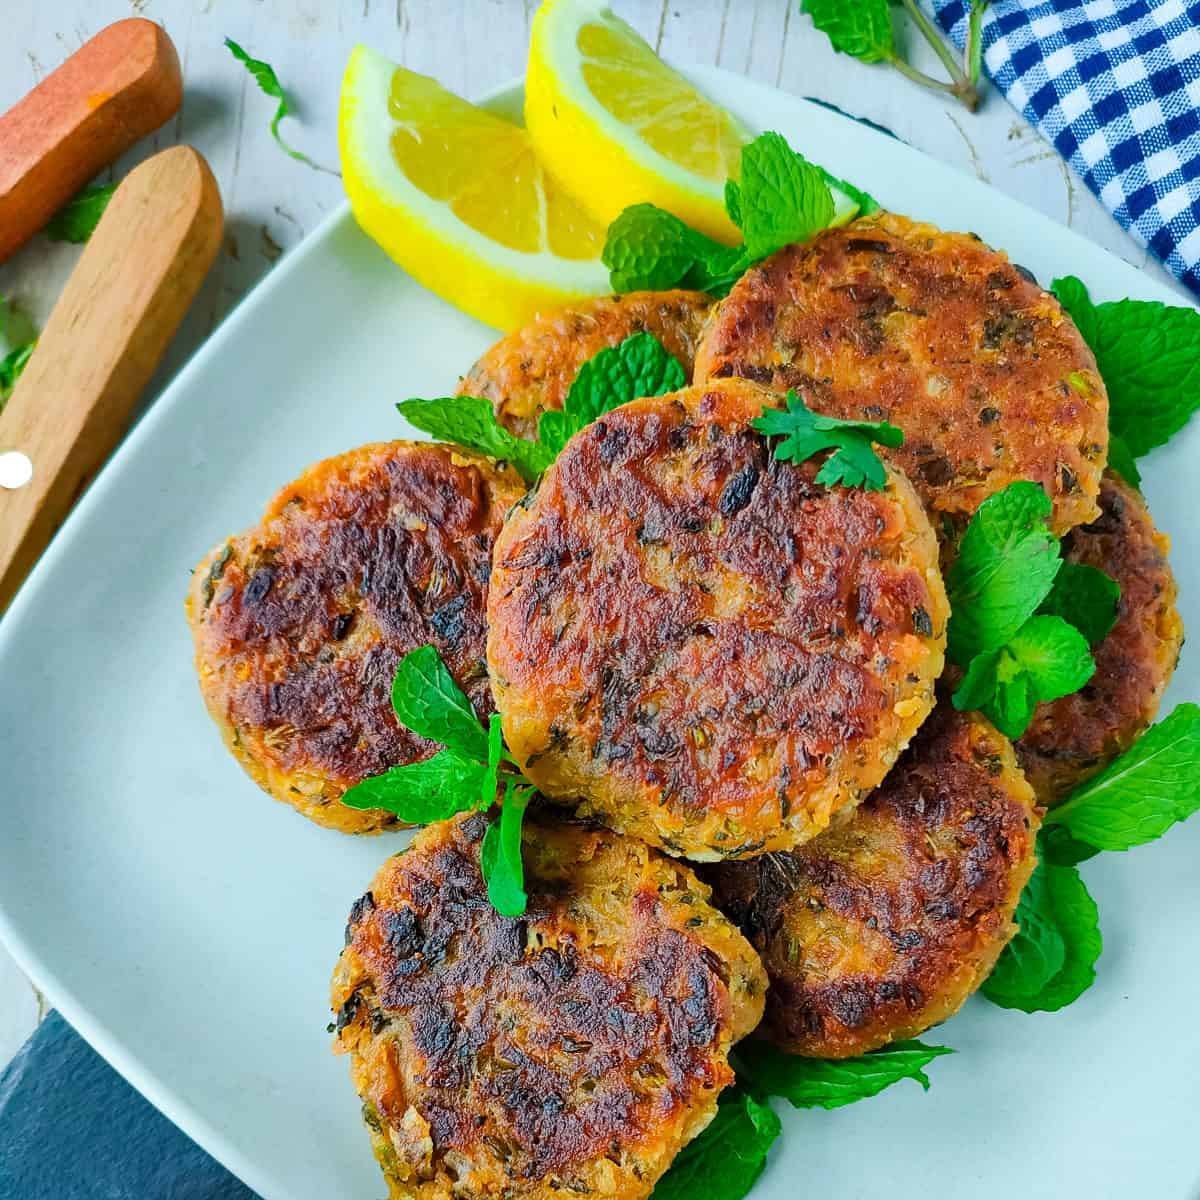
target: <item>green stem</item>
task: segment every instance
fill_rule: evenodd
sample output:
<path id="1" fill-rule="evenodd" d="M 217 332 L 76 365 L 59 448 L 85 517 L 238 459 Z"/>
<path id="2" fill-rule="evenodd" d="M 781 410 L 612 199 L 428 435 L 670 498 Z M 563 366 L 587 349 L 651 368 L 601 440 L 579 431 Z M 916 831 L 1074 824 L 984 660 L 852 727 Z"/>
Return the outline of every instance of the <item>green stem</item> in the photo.
<path id="1" fill-rule="evenodd" d="M 969 84 L 968 79 L 951 51 L 933 24 L 920 8 L 915 0 L 902 0 L 902 4 L 919 30 L 943 63 L 954 82 L 960 85 Z"/>
<path id="2" fill-rule="evenodd" d="M 968 30 L 964 53 L 964 65 L 969 83 L 973 87 L 978 87 L 981 78 L 982 62 L 982 19 L 988 3 L 975 1 L 971 6 Z"/>
<path id="3" fill-rule="evenodd" d="M 919 85 L 962 99 L 959 83 L 949 83 L 938 80 L 913 67 L 897 55 L 891 55 L 886 60 L 889 64 L 906 77 Z"/>

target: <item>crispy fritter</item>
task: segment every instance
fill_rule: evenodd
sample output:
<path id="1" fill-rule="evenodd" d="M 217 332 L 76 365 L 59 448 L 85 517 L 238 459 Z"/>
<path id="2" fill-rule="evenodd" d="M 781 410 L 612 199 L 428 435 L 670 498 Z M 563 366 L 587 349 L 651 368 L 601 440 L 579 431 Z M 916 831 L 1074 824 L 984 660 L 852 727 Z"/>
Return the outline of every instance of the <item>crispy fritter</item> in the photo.
<path id="1" fill-rule="evenodd" d="M 952 1015 L 986 978 L 1015 929 L 1012 919 L 1019 896 L 1033 868 L 1038 812 L 1033 792 L 1017 766 L 1010 743 L 978 714 L 960 714 L 943 702 L 880 788 L 845 821 L 795 852 L 705 868 L 702 875 L 714 886 L 714 902 L 737 922 L 761 954 L 770 979 L 765 1020 L 758 1033 L 790 1052 L 820 1058 L 854 1057 L 892 1041 L 915 1036 Z"/>
<path id="2" fill-rule="evenodd" d="M 443 446 L 394 442 L 369 445 L 322 462 L 279 492 L 256 527 L 218 546 L 195 570 L 187 602 L 202 694 L 231 751 L 259 786 L 320 824 L 347 832 L 369 832 L 397 823 L 390 813 L 356 811 L 336 802 L 348 787 L 391 766 L 429 757 L 438 747 L 398 725 L 390 704 L 391 684 L 399 658 L 420 645 L 433 643 L 482 716 L 494 711 L 485 666 L 485 607 L 493 541 L 507 509 L 520 499 L 525 487 L 510 470 Z"/>
<path id="3" fill-rule="evenodd" d="M 695 380 L 741 376 L 781 389 L 796 388 L 816 411 L 843 419 L 890 420 L 906 433 L 905 445 L 889 453 L 935 514 L 970 515 L 986 497 L 1018 479 L 1040 482 L 1054 502 L 1053 525 L 1058 533 L 1095 517 L 1100 476 L 1107 457 L 1107 395 L 1091 352 L 1059 303 L 1024 271 L 976 239 L 883 212 L 821 234 L 805 245 L 787 247 L 743 276 L 713 314 L 697 351 Z"/>
<path id="4" fill-rule="evenodd" d="M 1117 622 L 1107 637 L 1093 649 L 1097 670 L 1091 681 L 1078 692 L 1038 707 L 1028 731 L 1015 743 L 1019 761 L 1042 803 L 1052 806 L 1130 747 L 1154 720 L 1179 657 L 1184 631 L 1176 605 L 1177 587 L 1167 559 L 1169 540 L 1155 528 L 1141 494 L 1108 471 L 1101 485 L 1099 519 L 1073 530 L 1063 542 L 1063 559 L 1099 568 L 1116 580 L 1122 590 Z"/>
<path id="5" fill-rule="evenodd" d="M 538 418 L 545 410 L 559 410 L 580 367 L 602 349 L 616 345 L 637 331 L 652 333 L 683 365 L 687 378 L 691 378 L 696 342 L 712 302 L 705 293 L 676 290 L 663 292 L 637 292 L 594 299 L 539 315 L 533 322 L 501 339 L 486 352 L 459 384 L 458 392 L 490 399 L 500 422 L 518 436 L 536 438 Z"/>
<path id="6" fill-rule="evenodd" d="M 760 1021 L 767 978 L 743 935 L 708 903 L 708 889 L 687 869 L 634 840 L 576 826 L 529 820 L 523 837 L 529 907 L 521 919 L 502 918 L 489 904 L 477 861 L 486 820 L 478 815 L 428 827 L 406 852 L 385 862 L 367 894 L 354 905 L 332 989 L 339 1052 L 351 1055 L 352 1076 L 392 1200 L 556 1200 L 576 1194 L 628 1200 L 647 1197 L 680 1148 L 713 1118 L 718 1092 L 732 1080 L 727 1051 Z"/>
<path id="7" fill-rule="evenodd" d="M 497 540 L 488 612 L 488 664 L 508 746 L 541 790 L 616 829 L 688 858 L 715 859 L 789 848 L 825 829 L 833 813 L 858 802 L 878 783 L 932 707 L 933 682 L 942 670 L 947 607 L 934 535 L 910 484 L 894 472 L 882 492 L 818 485 L 819 460 L 798 465 L 777 461 L 749 422 L 780 398 L 744 380 L 727 380 L 621 406 L 576 435 L 526 503 L 514 510 Z"/>

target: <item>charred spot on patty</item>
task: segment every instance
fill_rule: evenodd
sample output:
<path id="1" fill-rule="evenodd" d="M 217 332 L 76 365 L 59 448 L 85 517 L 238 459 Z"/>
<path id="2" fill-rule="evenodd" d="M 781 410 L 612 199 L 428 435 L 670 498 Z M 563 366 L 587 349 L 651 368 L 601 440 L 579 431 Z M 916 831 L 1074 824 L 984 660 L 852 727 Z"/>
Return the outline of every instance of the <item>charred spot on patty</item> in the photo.
<path id="1" fill-rule="evenodd" d="M 1054 502 L 1053 526 L 1059 533 L 1092 518 L 1107 449 L 1107 397 L 1092 354 L 1058 302 L 1025 271 L 969 235 L 949 233 L 881 212 L 782 250 L 742 277 L 711 315 L 696 354 L 695 382 L 726 377 L 750 378 L 780 390 L 802 388 L 815 411 L 842 419 L 887 419 L 905 432 L 905 445 L 885 452 L 890 461 L 905 470 L 932 511 L 968 517 L 986 497 L 1018 478 L 1042 484 Z"/>
<path id="2" fill-rule="evenodd" d="M 257 783 L 321 823 L 354 833 L 393 823 L 389 814 L 357 812 L 335 802 L 348 787 L 391 766 L 428 757 L 437 747 L 398 725 L 391 708 L 390 691 L 396 665 L 408 651 L 432 642 L 482 717 L 493 711 L 485 664 L 485 603 L 492 544 L 506 512 L 524 490 L 513 474 L 486 461 L 439 446 L 397 442 L 367 446 L 318 464 L 278 494 L 259 526 L 226 543 L 197 571 L 188 606 L 204 700 L 238 758 Z"/>
<path id="3" fill-rule="evenodd" d="M 489 668 L 509 747 L 542 791 L 617 829 L 688 857 L 737 857 L 796 844 L 822 829 L 836 810 L 852 805 L 877 783 L 932 705 L 932 680 L 940 673 L 947 610 L 932 529 L 906 481 L 892 474 L 884 492 L 828 487 L 815 482 L 821 463 L 781 463 L 749 424 L 775 396 L 745 381 L 731 380 L 622 406 L 576 437 L 545 476 L 535 504 L 511 516 L 497 542 L 489 604 Z"/>
<path id="4" fill-rule="evenodd" d="M 763 958 L 770 978 L 766 1016 L 758 1033 L 791 1053 L 817 1057 L 854 1057 L 892 1041 L 915 1036 L 953 1014 L 986 977 L 1015 929 L 1011 916 L 1033 866 L 1037 815 L 1034 794 L 1018 768 L 1009 742 L 977 714 L 960 714 L 942 703 L 880 787 L 846 820 L 794 852 L 702 868 L 702 875 L 714 888 L 714 902 L 742 928 Z"/>
<path id="5" fill-rule="evenodd" d="M 372 884 L 373 907 L 350 922 L 354 934 L 334 973 L 335 1049 L 350 1055 L 355 1085 L 376 1119 L 368 1122 L 392 1195 L 485 1197 L 512 1194 L 542 1197 L 565 1190 L 645 1198 L 678 1149 L 708 1122 L 721 1089 L 732 1080 L 727 1051 L 761 1016 L 766 980 L 756 956 L 739 932 L 707 903 L 708 891 L 691 872 L 639 843 L 599 831 L 534 819 L 527 822 L 524 844 L 530 902 L 522 919 L 503 918 L 490 905 L 478 865 L 479 843 L 464 818 L 427 827 L 405 854 L 386 863 Z"/>
<path id="6" fill-rule="evenodd" d="M 1097 670 L 1083 690 L 1038 707 L 1026 733 L 1016 742 L 1017 755 L 1042 804 L 1055 805 L 1130 747 L 1155 719 L 1183 643 L 1183 626 L 1176 606 L 1177 586 L 1167 558 L 1168 540 L 1155 527 L 1141 495 L 1112 472 L 1105 473 L 1100 492 L 1100 515 L 1093 521 L 1072 531 L 1063 541 L 1063 560 L 1098 568 L 1115 580 L 1121 591 L 1116 624 L 1093 650 Z"/>

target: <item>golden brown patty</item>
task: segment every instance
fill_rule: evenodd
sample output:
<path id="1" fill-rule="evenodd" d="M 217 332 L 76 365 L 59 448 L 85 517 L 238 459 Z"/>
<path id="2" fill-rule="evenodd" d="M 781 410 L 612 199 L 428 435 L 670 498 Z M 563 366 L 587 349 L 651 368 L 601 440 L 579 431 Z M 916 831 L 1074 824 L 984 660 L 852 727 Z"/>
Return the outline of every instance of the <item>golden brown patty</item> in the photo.
<path id="1" fill-rule="evenodd" d="M 932 529 L 909 483 L 893 472 L 883 492 L 817 485 L 818 459 L 798 466 L 777 461 L 748 423 L 779 398 L 749 382 L 730 380 L 624 405 L 578 434 L 498 536 L 489 602 L 488 663 L 508 745 L 541 790 L 618 830 L 692 858 L 740 857 L 792 846 L 823 830 L 834 812 L 856 803 L 876 785 L 927 714 L 942 666 L 947 607 Z"/>
<path id="2" fill-rule="evenodd" d="M 894 1040 L 912 1037 L 952 1015 L 984 980 L 1015 929 L 1011 919 L 1020 893 L 1032 870 L 1037 822 L 1033 792 L 1018 768 L 1009 742 L 978 714 L 958 714 L 946 703 L 938 708 L 880 788 L 843 823 L 795 852 L 705 868 L 704 877 L 714 885 L 714 901 L 742 927 L 762 956 L 770 978 L 766 1016 L 759 1033 L 790 1052 L 816 1057 L 853 1057 Z"/>
<path id="3" fill-rule="evenodd" d="M 427 758 L 438 747 L 398 725 L 390 704 L 390 687 L 398 660 L 417 646 L 433 643 L 482 716 L 493 711 L 485 664 L 485 606 L 493 540 L 506 510 L 522 496 L 524 486 L 511 471 L 442 446 L 395 442 L 370 445 L 319 463 L 278 493 L 255 528 L 218 546 L 195 570 L 187 604 L 203 698 L 231 750 L 259 786 L 321 824 L 347 832 L 373 831 L 396 822 L 389 813 L 355 811 L 336 802 L 348 787 L 393 765 Z"/>
<path id="4" fill-rule="evenodd" d="M 500 422 L 519 436 L 536 437 L 538 418 L 543 411 L 560 409 L 580 367 L 602 349 L 616 345 L 635 332 L 646 331 L 657 337 L 668 351 L 680 361 L 690 380 L 698 335 L 713 301 L 703 293 L 679 290 L 662 292 L 639 292 L 599 298 L 539 315 L 532 323 L 501 339 L 481 358 L 459 384 L 459 393 L 491 399 Z"/>
<path id="5" fill-rule="evenodd" d="M 1183 642 L 1183 626 L 1175 604 L 1177 589 L 1167 558 L 1168 538 L 1156 530 L 1140 493 L 1110 472 L 1104 475 L 1100 497 L 1101 514 L 1096 521 L 1073 530 L 1063 542 L 1064 559 L 1102 569 L 1122 588 L 1117 622 L 1108 636 L 1093 650 L 1097 672 L 1081 691 L 1038 707 L 1027 733 L 1015 743 L 1018 757 L 1041 802 L 1053 805 L 1131 746 L 1153 720 L 1174 670 Z"/>
<path id="6" fill-rule="evenodd" d="M 727 1050 L 761 1019 L 766 979 L 758 959 L 739 932 L 707 903 L 709 891 L 691 872 L 638 842 L 583 828 L 529 821 L 523 839 L 529 907 L 522 919 L 503 918 L 489 905 L 477 862 L 485 820 L 477 816 L 429 826 L 406 852 L 385 862 L 367 894 L 354 905 L 332 989 L 338 1052 L 351 1054 L 352 1075 L 392 1199 L 463 1200 L 600 1196 L 621 1200 L 646 1198 L 679 1149 L 712 1119 L 719 1091 L 732 1080 Z"/>
<path id="7" fill-rule="evenodd" d="M 796 388 L 818 412 L 842 418 L 892 421 L 906 433 L 905 445 L 889 454 L 933 511 L 952 515 L 971 514 L 987 496 L 1017 479 L 1031 479 L 1043 485 L 1054 502 L 1053 527 L 1060 532 L 1094 517 L 1100 477 L 1107 455 L 1107 396 L 1091 352 L 1056 300 L 1019 269 L 971 235 L 947 233 L 893 214 L 877 214 L 782 250 L 743 277 L 714 312 L 696 355 L 695 381 L 726 376 L 746 377 L 780 389 Z"/>

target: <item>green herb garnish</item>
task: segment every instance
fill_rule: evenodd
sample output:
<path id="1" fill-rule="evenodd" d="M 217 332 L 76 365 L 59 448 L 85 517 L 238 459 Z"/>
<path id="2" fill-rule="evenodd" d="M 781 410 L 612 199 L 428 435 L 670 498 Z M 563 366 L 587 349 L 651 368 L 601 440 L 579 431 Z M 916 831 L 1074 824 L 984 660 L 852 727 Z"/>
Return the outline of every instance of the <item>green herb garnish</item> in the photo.
<path id="1" fill-rule="evenodd" d="M 653 1200 L 738 1200 L 747 1195 L 765 1168 L 768 1151 L 782 1131 L 780 1120 L 768 1104 L 736 1086 L 726 1089 L 720 1096 L 717 1113 L 711 1123 L 694 1139 L 683 1147 L 669 1169 L 659 1180 L 653 1191 Z"/>
<path id="2" fill-rule="evenodd" d="M 224 43 L 236 60 L 242 63 L 266 96 L 279 101 L 270 124 L 270 131 L 277 144 L 292 158 L 318 170 L 328 171 L 304 153 L 293 148 L 285 140 L 280 131 L 280 124 L 285 117 L 295 114 L 295 106 L 280 82 L 273 67 L 264 61 L 253 58 L 238 44 L 227 36 Z"/>
<path id="3" fill-rule="evenodd" d="M 44 230 L 45 235 L 55 241 L 82 244 L 89 240 L 105 211 L 117 187 L 116 183 L 101 185 L 89 185 L 82 190 L 51 218 Z"/>
<path id="4" fill-rule="evenodd" d="M 627 207 L 609 227 L 601 259 L 610 271 L 610 283 L 617 293 L 685 287 L 722 296 L 747 269 L 784 246 L 804 241 L 831 224 L 836 212 L 830 185 L 834 178 L 793 150 L 779 133 L 766 132 L 743 147 L 739 179 L 726 182 L 725 207 L 732 222 L 743 232 L 743 245 L 729 248 L 692 228 L 672 214 L 649 203 Z M 852 195 L 858 189 L 843 189 Z"/>
<path id="5" fill-rule="evenodd" d="M 855 1058 L 832 1060 L 806 1058 L 787 1054 L 764 1042 L 749 1040 L 737 1046 L 734 1056 L 739 1082 L 761 1096 L 779 1096 L 798 1108 L 835 1109 L 878 1094 L 899 1080 L 912 1079 L 928 1091 L 930 1082 L 924 1070 L 935 1058 L 953 1053 L 948 1047 L 926 1045 L 918 1041 L 900 1041 Z"/>
<path id="6" fill-rule="evenodd" d="M 34 325 L 24 314 L 4 298 L 0 296 L 0 412 L 4 406 L 31 356 L 36 345 L 37 335 Z"/>
<path id="7" fill-rule="evenodd" d="M 1094 305 L 1084 284 L 1073 275 L 1055 279 L 1051 289 L 1072 319 L 1093 352 L 1109 397 L 1110 464 L 1135 487 L 1139 481 L 1134 460 L 1166 442 L 1185 425 L 1200 405 L 1200 311 L 1187 307 L 1130 299 Z"/>
<path id="8" fill-rule="evenodd" d="M 893 448 L 903 444 L 903 433 L 890 423 L 841 420 L 813 413 L 794 390 L 788 390 L 784 409 L 764 408 L 762 415 L 752 422 L 752 427 L 765 436 L 780 438 L 773 446 L 774 457 L 785 461 L 802 462 L 825 450 L 834 450 L 821 467 L 815 481 L 827 486 L 841 485 L 879 491 L 886 487 L 886 469 L 872 448 L 871 442 Z"/>
<path id="9" fill-rule="evenodd" d="M 687 381 L 682 365 L 648 332 L 635 332 L 614 347 L 604 348 L 582 365 L 565 398 L 562 411 L 544 411 L 539 420 L 537 441 L 517 437 L 499 424 L 489 400 L 466 396 L 403 400 L 396 407 L 409 423 L 441 440 L 509 462 L 527 483 L 533 483 L 557 457 L 570 437 L 603 414 L 636 398 L 660 395 L 684 387 Z"/>
<path id="10" fill-rule="evenodd" d="M 1070 1004 L 1090 987 L 1095 978 L 1095 964 L 1103 950 L 1097 908 L 1075 867 L 1039 862 L 1021 898 L 1016 915 L 1019 931 L 1003 952 L 982 989 L 985 996 L 998 1005 L 1027 1012 L 1056 1011 Z"/>
<path id="11" fill-rule="evenodd" d="M 1121 589 L 1114 579 L 1099 569 L 1085 564 L 1063 561 L 1055 578 L 1052 587 L 1039 609 L 1041 613 L 1059 616 L 1077 628 L 1092 646 L 1099 644 L 1111 631 L 1117 620 Z"/>
<path id="12" fill-rule="evenodd" d="M 518 787 L 510 779 L 506 785 L 504 798 L 499 817 L 490 824 L 481 847 L 481 870 L 488 887 L 488 896 L 494 908 L 503 915 L 513 917 L 523 914 L 527 905 L 527 895 L 525 891 L 522 852 L 522 824 L 526 809 L 535 792 L 532 787 Z"/>
<path id="13" fill-rule="evenodd" d="M 815 27 L 828 37 L 834 49 L 866 63 L 886 63 L 917 84 L 954 96 L 973 112 L 979 105 L 978 87 L 982 73 L 982 17 L 988 0 L 971 0 L 968 33 L 962 63 L 958 61 L 953 51 L 915 0 L 898 0 L 918 30 L 939 57 L 950 76 L 950 82 L 941 81 L 913 67 L 899 52 L 894 34 L 889 0 L 801 0 L 800 10 L 812 17 Z"/>

